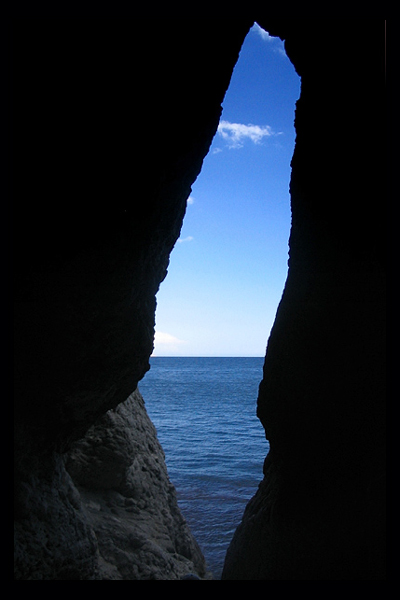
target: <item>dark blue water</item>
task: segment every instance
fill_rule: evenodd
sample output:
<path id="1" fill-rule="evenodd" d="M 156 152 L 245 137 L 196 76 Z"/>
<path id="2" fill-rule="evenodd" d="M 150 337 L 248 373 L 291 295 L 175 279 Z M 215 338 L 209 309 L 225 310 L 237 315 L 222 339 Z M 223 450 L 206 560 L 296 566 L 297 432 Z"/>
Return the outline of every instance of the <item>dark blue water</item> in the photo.
<path id="1" fill-rule="evenodd" d="M 151 369 L 139 385 L 150 417 L 157 429 L 159 439 L 163 447 L 170 478 L 177 490 L 179 505 L 206 558 L 208 567 L 216 578 L 220 578 L 226 551 L 235 529 L 240 522 L 246 503 L 253 496 L 262 477 L 262 467 L 268 448 L 263 429 L 256 416 L 256 402 L 259 383 L 262 377 L 263 358 L 199 358 L 151 357 Z"/>

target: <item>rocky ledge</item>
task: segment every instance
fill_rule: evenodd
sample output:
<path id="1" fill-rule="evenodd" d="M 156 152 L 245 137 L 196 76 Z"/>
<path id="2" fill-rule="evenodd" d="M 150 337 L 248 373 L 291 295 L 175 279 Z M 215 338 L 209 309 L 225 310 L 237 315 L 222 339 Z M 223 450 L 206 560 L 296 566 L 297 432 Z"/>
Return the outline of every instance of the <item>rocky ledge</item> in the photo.
<path id="1" fill-rule="evenodd" d="M 191 573 L 197 573 L 200 578 L 208 577 L 204 558 L 177 504 L 176 491 L 169 479 L 162 448 L 157 438 L 156 431 L 147 414 L 141 394 L 136 390 L 128 399 L 114 410 L 110 410 L 91 427 L 84 438 L 75 444 L 67 457 L 66 466 L 80 494 L 87 518 L 97 540 L 98 552 L 97 579 L 116 580 L 178 580 Z"/>

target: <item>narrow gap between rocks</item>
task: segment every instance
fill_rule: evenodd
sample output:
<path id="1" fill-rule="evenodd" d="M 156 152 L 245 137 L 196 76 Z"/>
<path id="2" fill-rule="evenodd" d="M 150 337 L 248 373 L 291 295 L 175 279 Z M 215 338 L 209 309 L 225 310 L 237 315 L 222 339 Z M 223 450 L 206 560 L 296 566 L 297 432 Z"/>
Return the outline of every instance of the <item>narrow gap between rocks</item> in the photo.
<path id="1" fill-rule="evenodd" d="M 269 447 L 256 414 L 256 401 L 267 341 L 286 279 L 290 222 L 289 181 L 294 142 L 294 107 L 300 92 L 300 80 L 285 53 L 283 43 L 255 24 L 245 40 L 225 98 L 219 127 L 198 179 L 193 186 L 181 234 L 172 254 L 167 278 L 161 286 L 157 299 L 155 350 L 151 360 L 151 369 L 139 386 L 165 452 L 169 475 L 177 490 L 180 507 L 205 555 L 209 567 L 216 579 L 220 578 L 226 550 L 246 506 L 262 477 L 262 466 Z"/>

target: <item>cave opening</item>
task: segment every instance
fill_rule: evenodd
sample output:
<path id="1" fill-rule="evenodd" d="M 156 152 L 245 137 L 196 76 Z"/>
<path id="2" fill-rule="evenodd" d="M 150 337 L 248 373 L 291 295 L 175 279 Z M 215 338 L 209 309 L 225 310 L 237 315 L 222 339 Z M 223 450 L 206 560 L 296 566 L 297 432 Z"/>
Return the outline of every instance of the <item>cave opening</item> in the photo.
<path id="1" fill-rule="evenodd" d="M 254 213 L 263 239 L 268 240 L 270 218 L 258 211 L 258 201 L 277 211 L 277 196 L 269 180 L 257 193 L 253 171 L 260 159 L 264 171 L 278 172 L 277 162 L 259 154 L 286 142 L 285 129 L 270 119 L 224 112 L 219 130 L 189 199 L 185 224 L 158 297 L 156 353 L 151 370 L 140 385 L 165 450 L 170 476 L 178 491 L 180 505 L 217 579 L 232 531 L 244 517 L 230 544 L 222 578 L 278 580 L 384 579 L 385 539 L 385 293 L 383 281 L 385 173 L 384 65 L 383 20 L 274 20 L 261 22 L 286 39 L 287 49 L 302 78 L 302 95 L 296 111 L 296 148 L 292 163 L 290 269 L 268 347 L 257 409 L 273 449 L 264 465 L 266 475 L 253 502 L 242 512 L 253 482 L 247 460 L 256 458 L 259 482 L 266 449 L 262 429 L 255 416 L 255 394 L 239 365 L 261 361 L 269 330 L 255 310 L 254 298 L 266 298 L 263 282 L 271 280 L 265 262 L 261 278 L 254 272 L 257 257 L 268 258 L 267 248 L 251 245 L 260 239 L 247 220 Z M 169 484 L 164 454 L 136 387 L 146 371 L 153 346 L 155 295 L 181 227 L 185 203 L 218 124 L 220 103 L 251 20 L 154 20 L 149 37 L 149 20 L 23 20 L 15 24 L 15 103 L 13 109 L 16 208 L 14 248 L 16 258 L 14 318 L 15 486 L 15 579 L 179 579 L 189 571 L 205 574 L 204 560 L 177 506 L 174 487 Z M 188 271 L 204 278 L 191 298 L 187 277 L 171 297 L 182 332 L 162 324 L 166 293 L 183 256 L 187 259 Z M 227 177 L 233 194 L 200 194 L 200 187 L 213 160 L 221 177 L 223 158 L 237 159 Z M 245 355 L 242 331 L 260 333 L 262 350 Z M 233 181 L 244 153 L 251 155 L 244 185 Z M 202 211 L 211 217 L 203 239 L 193 228 Z M 274 41 L 256 27 L 254 39 L 272 52 Z M 195 351 L 190 351 L 189 326 L 197 326 Z M 236 230 L 229 227 L 231 214 L 243 207 Z M 214 355 L 204 356 L 204 338 L 214 342 Z M 245 297 L 244 311 L 230 311 L 236 299 Z M 205 269 L 192 253 L 196 247 L 207 261 Z M 210 318 L 217 304 L 223 307 L 218 319 Z M 258 366 L 250 384 L 256 386 L 260 378 Z M 226 297 L 222 293 L 225 281 L 232 283 Z M 258 439 L 265 447 L 254 457 Z M 178 361 L 173 375 L 168 361 Z M 255 426 L 245 428 L 250 413 Z M 226 112 L 234 79 L 223 107 Z M 195 453 L 204 450 L 200 465 Z M 270 81 L 279 83 L 278 70 Z M 237 514 L 231 504 L 240 500 Z"/>
<path id="2" fill-rule="evenodd" d="M 290 166 L 294 145 L 294 108 L 300 92 L 300 79 L 286 54 L 281 40 L 268 34 L 256 23 L 246 36 L 223 102 L 219 126 L 199 176 L 192 187 L 180 236 L 171 255 L 168 273 L 157 294 L 155 356 L 264 356 L 266 343 L 287 276 L 288 242 L 291 218 L 289 195 Z"/>
<path id="3" fill-rule="evenodd" d="M 220 578 L 227 547 L 248 501 L 262 478 L 262 465 L 269 448 L 262 427 L 256 416 L 256 401 L 268 336 L 286 280 L 290 223 L 289 180 L 295 138 L 294 107 L 300 93 L 300 80 L 285 52 L 284 44 L 255 23 L 246 37 L 225 96 L 219 126 L 198 178 L 192 187 L 180 236 L 171 255 L 167 278 L 162 284 L 157 297 L 155 349 L 150 361 L 151 369 L 139 386 L 165 452 L 170 477 L 177 490 L 180 507 L 203 551 L 214 577 Z"/>

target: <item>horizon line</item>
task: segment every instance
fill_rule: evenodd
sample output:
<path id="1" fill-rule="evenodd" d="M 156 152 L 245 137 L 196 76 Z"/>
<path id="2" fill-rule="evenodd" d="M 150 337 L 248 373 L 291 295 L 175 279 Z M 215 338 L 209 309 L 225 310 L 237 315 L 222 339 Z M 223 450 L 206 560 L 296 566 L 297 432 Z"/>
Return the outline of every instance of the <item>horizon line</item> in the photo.
<path id="1" fill-rule="evenodd" d="M 265 358 L 265 355 L 180 355 L 182 356 L 174 355 L 156 355 L 152 354 L 149 358 Z"/>

